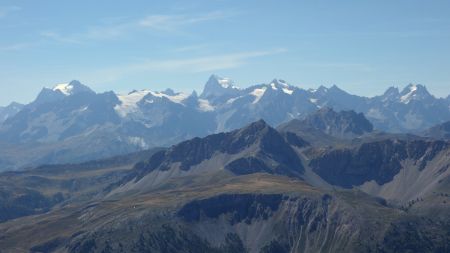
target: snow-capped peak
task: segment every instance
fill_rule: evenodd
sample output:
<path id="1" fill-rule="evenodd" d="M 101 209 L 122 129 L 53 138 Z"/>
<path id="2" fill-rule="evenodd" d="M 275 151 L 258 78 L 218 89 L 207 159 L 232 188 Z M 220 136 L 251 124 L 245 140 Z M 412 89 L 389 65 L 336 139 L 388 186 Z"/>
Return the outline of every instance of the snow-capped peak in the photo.
<path id="1" fill-rule="evenodd" d="M 218 83 L 222 88 L 229 89 L 229 88 L 234 89 L 239 89 L 238 87 L 234 85 L 234 81 L 232 79 L 225 77 L 221 77 L 217 75 L 213 74 L 210 78 L 209 81 L 214 81 Z"/>
<path id="2" fill-rule="evenodd" d="M 82 84 L 78 81 L 74 80 L 69 83 L 61 83 L 56 85 L 52 88 L 44 87 L 33 102 L 34 106 L 35 105 L 52 102 L 57 101 L 66 97 L 80 93 L 85 93 L 96 94 L 90 88 Z"/>
<path id="3" fill-rule="evenodd" d="M 228 78 L 217 78 L 218 83 L 224 88 L 226 89 L 231 88 L 236 89 L 239 88 L 235 86 L 233 80 L 232 80 Z"/>
<path id="4" fill-rule="evenodd" d="M 61 83 L 56 85 L 51 89 L 56 92 L 61 92 L 63 95 L 68 96 L 72 95 L 76 93 L 83 92 L 93 92 L 91 89 L 84 85 L 79 82 L 79 81 L 74 80 L 69 83 Z"/>
<path id="5" fill-rule="evenodd" d="M 293 92 L 293 87 L 291 87 L 288 83 L 283 80 L 279 79 L 275 79 L 269 84 L 272 89 L 275 90 L 281 89 L 284 93 L 291 95 Z"/>
<path id="6" fill-rule="evenodd" d="M 225 95 L 233 95 L 237 93 L 240 89 L 236 86 L 235 86 L 233 81 L 232 80 L 228 78 L 224 78 L 217 75 L 212 75 L 208 80 L 204 87 L 204 89 L 200 97 L 202 98 L 215 97 L 219 97 Z"/>
<path id="7" fill-rule="evenodd" d="M 400 102 L 406 104 L 407 104 L 412 100 L 420 100 L 431 96 L 425 87 L 425 86 L 418 84 L 409 84 L 400 94 Z"/>

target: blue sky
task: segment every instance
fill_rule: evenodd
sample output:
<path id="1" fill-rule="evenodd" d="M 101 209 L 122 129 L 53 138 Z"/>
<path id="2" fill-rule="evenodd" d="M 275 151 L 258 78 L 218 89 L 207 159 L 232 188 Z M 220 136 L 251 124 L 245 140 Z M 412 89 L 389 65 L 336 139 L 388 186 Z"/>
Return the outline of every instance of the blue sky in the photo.
<path id="1" fill-rule="evenodd" d="M 274 78 L 281 78 L 297 86 L 307 88 L 334 84 L 354 94 L 370 96 L 380 94 L 389 86 L 403 87 L 409 83 L 422 83 L 436 96 L 447 96 L 450 91 L 450 1 L 443 0 L 333 1 L 269 1 L 265 0 L 241 1 L 212 0 L 206 1 L 45 1 L 0 0 L 0 106 L 12 101 L 29 102 L 35 97 L 42 87 L 77 79 L 99 92 L 113 90 L 120 92 L 146 88 L 161 90 L 169 87 L 182 91 L 201 90 L 208 77 L 213 73 L 233 78 L 237 85 L 244 87 L 257 83 L 268 82 Z"/>

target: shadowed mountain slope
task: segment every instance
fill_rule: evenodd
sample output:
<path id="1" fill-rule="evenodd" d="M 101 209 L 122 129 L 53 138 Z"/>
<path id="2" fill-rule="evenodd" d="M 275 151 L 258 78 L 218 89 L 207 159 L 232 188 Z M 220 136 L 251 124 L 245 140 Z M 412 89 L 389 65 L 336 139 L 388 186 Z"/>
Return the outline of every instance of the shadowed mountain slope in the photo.
<path id="1" fill-rule="evenodd" d="M 166 149 L 129 159 L 121 158 L 112 162 L 94 162 L 83 165 L 48 166 L 29 171 L 0 174 L 2 185 L 24 189 L 16 192 L 27 197 L 9 196 L 7 191 L 0 189 L 0 195 L 15 200 L 15 206 L 22 211 L 24 199 L 35 198 L 37 203 L 24 210 L 23 217 L 6 217 L 0 225 L 0 247 L 3 252 L 225 252 L 230 253 L 255 252 L 445 252 L 450 246 L 450 209 L 449 142 L 428 140 L 413 136 L 398 138 L 393 135 L 361 135 L 355 141 L 347 137 L 346 142 L 333 146 L 314 146 L 292 131 L 278 132 L 261 120 L 234 131 L 188 140 Z M 320 130 L 316 131 L 324 136 L 331 136 Z M 319 185 L 312 178 L 324 181 Z M 25 192 L 32 188 L 37 194 Z"/>

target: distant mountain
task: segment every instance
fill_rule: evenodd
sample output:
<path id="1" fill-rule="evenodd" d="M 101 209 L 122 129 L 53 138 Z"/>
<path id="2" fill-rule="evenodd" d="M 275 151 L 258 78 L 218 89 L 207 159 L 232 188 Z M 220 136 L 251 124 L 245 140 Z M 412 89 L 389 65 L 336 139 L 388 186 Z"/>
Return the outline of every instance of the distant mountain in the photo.
<path id="1" fill-rule="evenodd" d="M 74 81 L 65 86 L 59 85 L 52 89 L 44 88 L 35 101 L 23 107 L 21 111 L 4 122 L 0 130 L 0 137 L 3 141 L 7 141 L 13 143 L 39 142 L 44 143 L 59 141 L 82 134 L 92 130 L 101 125 L 108 123 L 119 123 L 119 118 L 112 107 L 119 102 L 114 93 L 96 94 L 88 88 L 80 84 L 76 81 Z"/>
<path id="2" fill-rule="evenodd" d="M 94 92 L 88 87 L 82 84 L 78 81 L 74 80 L 69 83 L 58 84 L 51 88 L 43 88 L 35 100 L 35 101 L 31 104 L 35 106 L 47 103 L 58 101 L 70 96 L 80 94 L 94 94 Z"/>
<path id="3" fill-rule="evenodd" d="M 399 132 L 423 130 L 434 125 L 448 120 L 450 109 L 448 101 L 436 98 L 429 93 L 424 86 L 418 85 L 410 84 L 400 92 L 395 88 L 390 88 L 383 95 L 372 98 L 365 108 L 362 112 L 373 122 L 376 128 L 387 131 L 394 132 Z"/>
<path id="4" fill-rule="evenodd" d="M 354 138 L 373 131 L 373 125 L 366 119 L 362 113 L 356 113 L 353 111 L 345 111 L 335 112 L 332 108 L 324 107 L 313 113 L 301 120 L 297 119 L 293 120 L 279 126 L 278 129 L 283 132 L 292 132 L 302 136 L 302 133 L 309 134 L 319 131 L 331 136 L 338 138 Z"/>
<path id="5" fill-rule="evenodd" d="M 227 78 L 223 78 L 216 75 L 212 75 L 209 79 L 205 85 L 202 93 L 200 96 L 201 99 L 210 100 L 214 100 L 213 103 L 226 102 L 224 101 L 215 101 L 216 98 L 232 98 L 238 96 L 240 93 L 240 89 L 234 85 L 234 83 L 231 79 Z"/>
<path id="6" fill-rule="evenodd" d="M 20 111 L 24 106 L 24 105 L 14 102 L 12 102 L 12 103 L 5 107 L 0 107 L 0 124 L 7 120 L 8 118 L 12 117 Z"/>
<path id="7" fill-rule="evenodd" d="M 7 118 L 0 126 L 0 167 L 4 170 L 45 163 L 75 162 L 121 154 L 159 146 L 168 146 L 183 140 L 240 128 L 261 118 L 271 126 L 276 126 L 294 119 L 302 120 L 312 113 L 322 108 L 332 108 L 336 111 L 353 111 L 364 114 L 377 130 L 392 132 L 417 132 L 437 124 L 450 120 L 450 100 L 434 98 L 423 85 L 409 85 L 401 93 L 395 88 L 389 88 L 383 95 L 369 98 L 349 94 L 335 86 L 307 90 L 291 85 L 280 79 L 275 79 L 266 84 L 259 84 L 246 88 L 238 88 L 231 79 L 211 75 L 199 97 L 196 92 L 188 93 L 176 92 L 170 89 L 163 91 L 140 90 L 124 94 L 109 92 L 99 94 L 77 81 L 57 85 L 52 88 L 44 88 L 34 101 Z M 315 118 L 308 118 L 311 123 L 333 128 L 320 130 L 337 137 L 346 135 L 355 136 L 368 131 L 368 122 L 359 129 L 345 121 L 347 117 L 362 117 L 355 114 L 344 116 L 327 116 L 316 114 Z M 19 159 L 17 153 L 18 149 L 26 159 Z M 336 125 L 330 125 L 334 119 L 341 122 Z"/>

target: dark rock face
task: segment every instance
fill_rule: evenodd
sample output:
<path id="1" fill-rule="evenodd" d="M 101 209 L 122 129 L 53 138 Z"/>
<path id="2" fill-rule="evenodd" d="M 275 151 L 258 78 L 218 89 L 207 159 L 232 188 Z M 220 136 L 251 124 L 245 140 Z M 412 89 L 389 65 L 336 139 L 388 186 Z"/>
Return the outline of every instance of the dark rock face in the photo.
<path id="1" fill-rule="evenodd" d="M 329 183 L 349 188 L 362 184 L 367 181 L 374 180 L 379 184 L 383 184 L 389 182 L 399 172 L 402 167 L 400 162 L 409 158 L 415 160 L 420 170 L 423 169 L 428 161 L 434 158 L 436 154 L 449 146 L 447 142 L 439 141 L 430 142 L 419 140 L 410 141 L 398 140 L 385 140 L 383 141 L 365 143 L 354 149 L 334 149 L 326 152 L 311 160 L 310 165 L 316 173 Z"/>
<path id="2" fill-rule="evenodd" d="M 271 168 L 262 161 L 254 157 L 247 157 L 243 158 L 240 158 L 229 163 L 225 166 L 225 169 L 229 170 L 235 174 L 238 175 L 242 175 L 251 174 L 259 172 L 262 172 L 271 173 Z"/>
<path id="3" fill-rule="evenodd" d="M 204 199 L 191 201 L 181 207 L 174 215 L 166 214 L 152 218 L 144 216 L 120 226 L 100 227 L 94 232 L 83 232 L 72 236 L 67 245 L 69 252 L 196 252 L 231 253 L 252 252 L 273 253 L 298 252 L 445 252 L 448 247 L 448 230 L 434 221 L 425 219 L 419 220 L 412 216 L 398 217 L 398 212 L 376 204 L 363 207 L 368 203 L 364 201 L 355 206 L 346 204 L 339 198 L 326 194 L 317 198 L 285 196 L 278 194 L 226 194 Z M 207 229 L 211 234 L 200 233 L 198 228 Z M 264 222 L 264 230 L 259 226 L 260 222 Z M 383 216 L 377 217 L 381 212 Z M 432 235 L 427 234 L 433 230 Z"/>
<path id="4" fill-rule="evenodd" d="M 283 197 L 281 194 L 265 195 L 238 194 L 240 195 L 220 195 L 209 199 L 201 200 L 197 200 L 189 203 L 182 207 L 178 213 L 185 221 L 192 222 L 198 221 L 202 218 L 206 218 L 217 219 L 219 216 L 228 214 L 230 224 L 244 222 L 249 224 L 252 220 L 261 218 L 265 220 L 274 213 L 278 209 Z"/>
<path id="5" fill-rule="evenodd" d="M 275 240 L 273 241 L 272 241 L 261 249 L 261 253 L 289 253 L 290 247 L 287 243 L 283 242 L 283 240 Z"/>
<path id="6" fill-rule="evenodd" d="M 58 238 L 51 240 L 42 244 L 38 245 L 35 246 L 30 249 L 30 252 L 35 253 L 33 252 L 40 253 L 49 253 L 53 252 L 57 249 L 63 245 L 68 242 L 67 238 L 62 237 L 58 237 Z"/>
<path id="7" fill-rule="evenodd" d="M 140 235 L 136 238 L 134 237 L 124 242 L 121 237 L 116 240 L 102 240 L 105 238 L 99 238 L 100 234 L 89 235 L 91 238 L 82 238 L 69 244 L 68 252 L 73 253 L 98 252 L 106 252 L 110 253 L 121 252 L 140 252 L 189 253 L 201 253 L 205 252 L 212 253 L 244 253 L 248 252 L 241 240 L 236 234 L 230 233 L 226 235 L 223 243 L 219 246 L 214 246 L 207 241 L 203 240 L 200 236 L 196 235 L 184 227 L 176 226 L 172 226 L 167 223 L 157 228 L 140 230 Z M 125 232 L 132 233 L 137 232 L 131 230 Z"/>
<path id="8" fill-rule="evenodd" d="M 283 134 L 286 140 L 290 145 L 300 148 L 302 148 L 310 145 L 311 144 L 294 133 L 290 132 L 285 132 Z"/>
<path id="9" fill-rule="evenodd" d="M 205 160 L 211 158 L 215 152 L 219 152 L 231 154 L 236 154 L 248 147 L 256 143 L 259 139 L 271 134 L 277 134 L 275 130 L 271 129 L 263 120 L 250 125 L 244 129 L 231 132 L 212 135 L 204 138 L 195 138 L 191 140 L 183 142 L 170 148 L 165 155 L 165 159 L 159 166 L 176 162 L 182 162 L 181 169 L 188 170 L 191 166 L 196 165 Z M 150 164 L 154 163 L 153 159 L 152 157 Z"/>
<path id="10" fill-rule="evenodd" d="M 447 220 L 440 224 L 426 219 L 415 219 L 410 218 L 406 219 L 403 219 L 392 224 L 385 235 L 382 243 L 379 252 L 437 252 L 448 252 L 450 249 L 450 224 Z"/>

